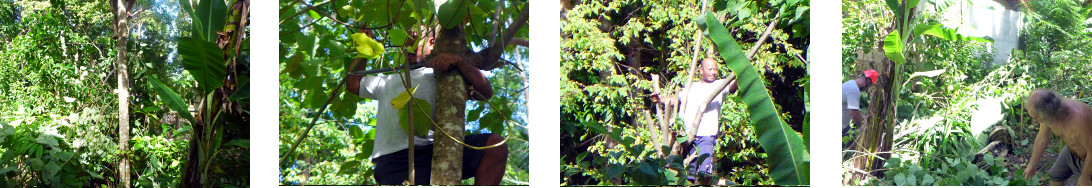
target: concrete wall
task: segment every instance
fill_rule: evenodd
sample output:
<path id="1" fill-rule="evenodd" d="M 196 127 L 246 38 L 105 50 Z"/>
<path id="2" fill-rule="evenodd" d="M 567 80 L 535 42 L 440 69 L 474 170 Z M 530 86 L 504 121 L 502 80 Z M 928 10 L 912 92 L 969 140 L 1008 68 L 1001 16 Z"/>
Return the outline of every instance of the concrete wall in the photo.
<path id="1" fill-rule="evenodd" d="M 958 27 L 959 33 L 967 36 L 984 37 L 990 37 L 995 41 L 990 45 L 994 54 L 994 60 L 993 64 L 1003 64 L 1008 62 L 1009 53 L 1014 49 L 1018 47 L 1018 42 L 1019 32 L 1023 24 L 1023 17 L 1022 12 L 1008 9 L 1003 5 L 992 0 L 972 0 L 971 2 L 961 1 L 950 8 L 946 10 L 943 23 L 949 27 Z"/>

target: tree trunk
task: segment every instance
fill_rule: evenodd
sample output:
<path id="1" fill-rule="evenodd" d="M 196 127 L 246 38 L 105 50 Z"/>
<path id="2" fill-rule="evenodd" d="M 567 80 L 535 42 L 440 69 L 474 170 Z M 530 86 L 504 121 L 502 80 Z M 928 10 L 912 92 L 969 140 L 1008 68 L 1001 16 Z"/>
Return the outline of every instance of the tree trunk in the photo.
<path id="1" fill-rule="evenodd" d="M 433 155 L 431 181 L 431 185 L 456 185 L 460 184 L 462 165 L 462 147 L 451 138 L 463 139 L 463 134 L 465 105 L 467 98 L 467 90 L 463 79 L 456 69 L 442 72 L 436 74 L 437 80 L 437 92 L 444 95 L 438 95 L 436 101 L 437 107 L 436 111 L 437 129 L 441 129 L 448 133 L 449 137 L 441 135 L 435 138 Z"/>
<path id="2" fill-rule="evenodd" d="M 116 21 L 115 26 L 116 44 L 117 52 L 116 63 L 118 85 L 117 89 L 119 109 L 118 108 L 119 124 L 118 130 L 119 140 L 119 148 L 122 152 L 120 159 L 118 170 L 119 176 L 119 185 L 126 188 L 130 186 L 128 152 L 129 128 L 128 105 L 129 92 L 128 91 L 128 82 L 126 43 L 128 36 L 128 22 L 127 24 L 128 11 L 124 1 L 116 1 L 115 10 L 114 12 Z"/>
<path id="3" fill-rule="evenodd" d="M 434 140 L 434 146 L 431 177 L 430 185 L 460 185 L 462 166 L 462 147 L 451 138 L 463 140 L 463 132 L 465 121 L 465 107 L 468 96 L 466 84 L 459 71 L 454 69 L 435 73 L 437 90 L 435 112 L 436 128 L 448 133 L 449 137 L 440 133 Z M 457 54 L 465 54 L 467 47 L 463 37 L 464 33 L 462 27 L 455 27 L 451 29 L 442 29 L 437 38 L 432 54 L 452 53 Z"/>

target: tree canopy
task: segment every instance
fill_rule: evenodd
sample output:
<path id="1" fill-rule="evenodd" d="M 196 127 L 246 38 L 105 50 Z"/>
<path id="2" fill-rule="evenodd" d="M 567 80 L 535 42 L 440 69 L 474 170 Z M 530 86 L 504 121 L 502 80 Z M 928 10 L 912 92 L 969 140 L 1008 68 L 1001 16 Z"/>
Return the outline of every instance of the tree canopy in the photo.
<path id="1" fill-rule="evenodd" d="M 179 51 L 180 42 L 196 36 L 190 30 L 198 24 L 191 10 L 201 8 L 195 0 L 191 9 L 184 6 L 185 0 L 130 1 L 130 10 L 126 57 L 118 57 L 112 5 L 107 1 L 69 0 L 2 0 L 0 4 L 0 46 L 0 79 L 6 80 L 0 87 L 0 119 L 2 126 L 0 130 L 0 184 L 28 186 L 75 187 L 118 186 L 119 158 L 129 156 L 132 181 L 128 186 L 157 187 L 177 187 L 182 180 L 185 165 L 197 160 L 186 156 L 193 136 L 194 121 L 183 117 L 192 114 L 208 95 L 200 89 L 204 84 L 195 80 L 195 71 L 185 68 L 188 53 Z M 245 186 L 249 184 L 249 123 L 236 123 L 226 128 L 219 138 L 223 144 L 218 153 L 211 153 L 207 182 L 208 186 Z M 118 147 L 118 89 L 128 90 L 130 141 L 126 152 Z M 129 86 L 118 88 L 116 62 L 118 58 L 127 58 Z M 242 45 L 242 53 L 230 55 L 239 59 L 241 78 L 245 77 L 250 45 Z M 177 98 L 168 98 L 154 84 L 174 90 Z M 240 122 L 246 122 L 250 115 L 236 115 Z M 213 18 L 219 21 L 221 29 L 227 17 Z M 222 8 L 214 11 L 226 13 L 233 9 Z M 220 54 L 221 49 L 212 46 L 210 50 Z M 247 27 L 242 25 L 238 30 L 246 34 Z M 238 108 L 249 109 L 246 101 Z M 202 1 L 202 6 L 217 1 Z M 218 5 L 225 7 L 226 2 L 220 1 Z M 227 75 L 217 75 L 221 80 Z M 180 109 L 171 105 L 182 105 Z"/>

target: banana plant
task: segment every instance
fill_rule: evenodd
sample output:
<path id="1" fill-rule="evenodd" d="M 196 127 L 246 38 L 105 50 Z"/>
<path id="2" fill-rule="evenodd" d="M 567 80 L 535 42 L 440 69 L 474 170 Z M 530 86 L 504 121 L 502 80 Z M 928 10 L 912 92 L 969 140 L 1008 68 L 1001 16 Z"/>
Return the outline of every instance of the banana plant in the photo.
<path id="1" fill-rule="evenodd" d="M 948 28 L 941 24 L 924 24 L 920 25 L 914 24 L 912 20 L 914 11 L 920 0 L 886 0 L 885 4 L 895 17 L 894 29 L 884 37 L 883 44 L 884 55 L 893 62 L 891 69 L 881 69 L 881 71 L 891 70 L 880 75 L 890 75 L 876 84 L 880 90 L 872 93 L 872 103 L 883 104 L 871 110 L 867 124 L 872 126 L 863 126 L 861 133 L 858 137 L 858 146 L 857 150 L 876 153 L 890 150 L 892 138 L 893 126 L 896 122 L 897 105 L 887 104 L 899 100 L 903 85 L 898 83 L 904 83 L 908 76 L 903 71 L 904 65 L 908 62 L 907 55 L 907 45 L 915 40 L 920 40 L 920 35 L 933 36 L 948 41 L 993 42 L 986 38 L 962 36 L 956 29 Z M 875 160 L 875 155 L 869 155 L 860 159 L 861 161 L 853 162 L 854 168 L 869 170 L 879 168 L 880 162 Z M 886 156 L 882 154 L 878 156 Z"/>
<path id="2" fill-rule="evenodd" d="M 753 128 L 757 131 L 758 141 L 768 155 L 766 162 L 771 167 L 769 174 L 776 183 L 782 185 L 801 185 L 810 183 L 810 156 L 800 135 L 791 129 L 779 115 L 780 113 L 774 106 L 768 91 L 765 87 L 767 85 L 759 73 L 748 59 L 732 35 L 716 17 L 713 13 L 707 12 L 705 16 L 706 27 L 709 37 L 716 45 L 716 49 L 725 61 L 726 66 L 734 72 L 739 88 L 737 92 L 746 105 Z"/>
<path id="3" fill-rule="evenodd" d="M 945 27 L 943 24 L 930 24 L 916 25 L 911 22 L 911 15 L 913 8 L 917 6 L 920 0 L 912 0 L 900 2 L 897 0 L 886 0 L 886 4 L 896 17 L 895 29 L 885 37 L 883 47 L 885 56 L 895 63 L 894 77 L 892 79 L 892 83 L 902 83 L 905 78 L 902 73 L 902 66 L 907 62 L 906 55 L 906 46 L 919 35 L 924 35 L 933 36 L 948 41 L 966 41 L 988 43 L 992 42 L 991 38 L 971 37 L 958 34 L 958 30 Z M 898 99 L 902 86 L 897 84 L 893 84 L 892 95 L 892 99 Z M 886 122 L 894 122 L 894 115 L 886 116 Z"/>
<path id="4" fill-rule="evenodd" d="M 235 138 L 225 135 L 226 132 L 249 130 L 249 118 L 248 100 L 249 94 L 249 77 L 246 72 L 248 66 L 247 55 L 239 54 L 246 52 L 245 29 L 248 19 L 249 0 L 232 1 L 228 4 L 218 0 L 204 0 L 193 7 L 189 1 L 180 2 L 182 9 L 195 18 L 190 38 L 180 39 L 178 50 L 185 70 L 198 82 L 197 91 L 204 96 L 196 106 L 196 115 L 190 114 L 187 103 L 175 92 L 156 78 L 149 78 L 149 81 L 159 97 L 163 99 L 170 109 L 176 111 L 184 118 L 194 123 L 186 165 L 183 170 L 182 187 L 200 187 L 209 186 L 209 173 L 221 151 L 233 146 L 249 148 L 249 140 L 245 138 Z M 224 138 L 232 139 L 225 143 Z M 249 168 L 241 165 L 240 169 Z"/>

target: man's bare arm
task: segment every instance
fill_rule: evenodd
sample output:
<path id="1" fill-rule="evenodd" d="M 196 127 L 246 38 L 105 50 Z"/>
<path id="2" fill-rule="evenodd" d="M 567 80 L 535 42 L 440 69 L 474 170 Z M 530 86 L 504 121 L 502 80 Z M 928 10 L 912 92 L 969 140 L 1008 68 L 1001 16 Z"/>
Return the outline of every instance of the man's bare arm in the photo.
<path id="1" fill-rule="evenodd" d="M 850 109 L 850 115 L 854 124 L 855 124 L 859 127 L 864 125 L 864 116 L 860 111 L 859 109 Z"/>
<path id="2" fill-rule="evenodd" d="M 738 85 L 736 81 L 737 80 L 732 80 L 729 86 L 728 85 L 729 93 L 735 93 L 738 89 Z"/>
<path id="3" fill-rule="evenodd" d="M 730 82 L 728 86 L 724 89 L 727 89 L 728 92 L 726 93 L 735 93 L 738 89 L 738 83 L 734 74 L 735 73 L 730 73 L 728 77 L 724 79 Z"/>
<path id="4" fill-rule="evenodd" d="M 661 104 L 667 106 L 678 106 L 679 100 L 680 99 L 676 96 L 672 96 L 662 97 L 661 98 L 659 93 L 652 93 L 650 96 L 652 102 Z M 682 90 L 678 90 L 674 93 L 678 94 L 682 92 Z M 679 108 L 671 108 L 676 110 Z"/>
<path id="5" fill-rule="evenodd" d="M 472 87 L 477 94 L 471 94 L 471 99 L 482 101 L 490 99 L 493 94 L 493 90 L 491 86 L 486 77 L 482 74 L 480 70 L 472 65 L 464 61 L 463 63 L 459 63 L 458 66 L 459 71 L 461 72 L 463 76 L 472 86 Z"/>
<path id="6" fill-rule="evenodd" d="M 1024 175 L 1025 179 L 1031 179 L 1035 174 L 1038 168 L 1038 163 L 1048 144 L 1050 137 L 1050 131 L 1049 127 L 1041 123 L 1039 132 L 1036 136 L 1032 155 L 1023 175 Z"/>
<path id="7" fill-rule="evenodd" d="M 357 96 L 360 96 L 359 91 L 360 80 L 365 75 L 357 75 L 347 74 L 346 79 L 348 79 L 348 82 L 346 86 L 346 90 L 351 93 Z M 363 64 L 367 61 L 363 58 L 354 58 L 352 63 L 357 65 L 355 69 L 348 72 L 352 72 L 364 70 L 368 67 Z"/>
<path id="8" fill-rule="evenodd" d="M 437 71 L 446 71 L 450 68 L 455 68 L 472 87 L 472 89 L 478 93 L 470 96 L 471 99 L 476 100 L 488 100 L 493 95 L 493 90 L 490 84 L 480 70 L 467 62 L 460 56 L 453 54 L 446 53 L 436 55 L 433 59 L 429 61 L 427 65 Z"/>

